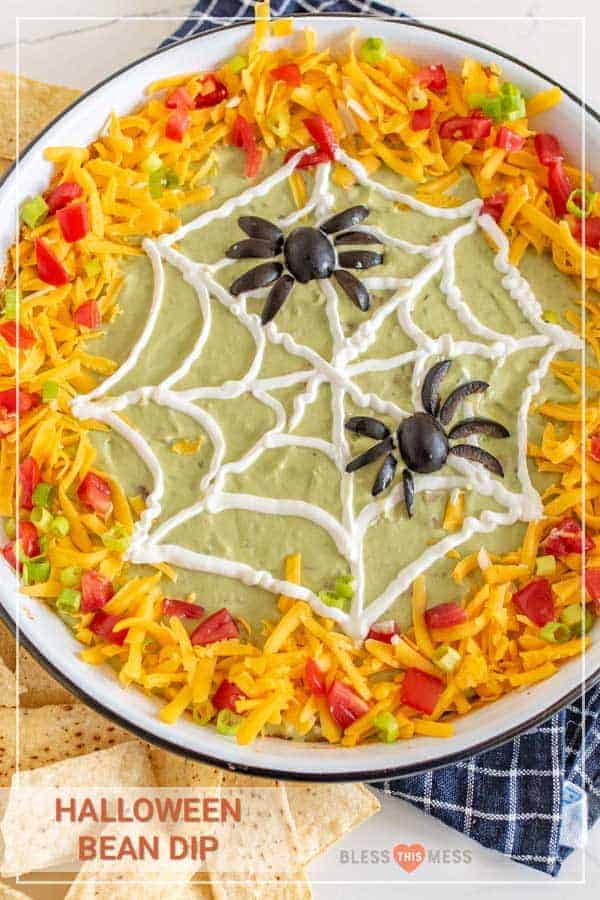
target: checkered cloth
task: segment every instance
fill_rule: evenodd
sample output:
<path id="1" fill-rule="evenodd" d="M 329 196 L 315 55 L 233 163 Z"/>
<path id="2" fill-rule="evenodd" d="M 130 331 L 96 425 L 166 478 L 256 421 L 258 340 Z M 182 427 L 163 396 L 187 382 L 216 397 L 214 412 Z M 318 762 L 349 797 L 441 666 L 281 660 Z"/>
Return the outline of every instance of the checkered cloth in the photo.
<path id="1" fill-rule="evenodd" d="M 481 754 L 463 762 L 422 775 L 380 783 L 373 786 L 402 798 L 489 848 L 498 850 L 517 861 L 556 876 L 570 851 L 584 842 L 586 831 L 600 816 L 600 689 L 600 684 L 588 692 L 583 709 L 582 698 L 550 719 L 545 724 L 506 743 L 498 749 Z M 253 3 L 242 0 L 199 0 L 189 17 L 162 46 L 167 46 L 220 24 L 252 17 Z M 272 16 L 320 12 L 354 12 L 386 16 L 401 16 L 399 12 L 375 0 L 271 0 Z"/>

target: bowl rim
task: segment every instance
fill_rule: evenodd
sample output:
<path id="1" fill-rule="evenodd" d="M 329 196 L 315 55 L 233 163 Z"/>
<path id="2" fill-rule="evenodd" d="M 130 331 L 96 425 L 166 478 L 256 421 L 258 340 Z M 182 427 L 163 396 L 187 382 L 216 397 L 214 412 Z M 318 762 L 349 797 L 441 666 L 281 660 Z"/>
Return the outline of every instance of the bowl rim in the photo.
<path id="1" fill-rule="evenodd" d="M 464 748 L 422 762 L 346 772 L 315 771 L 308 774 L 270 766 L 262 766 L 228 761 L 200 750 L 184 747 L 134 723 L 91 695 L 82 686 L 63 674 L 21 630 L 4 605 L 0 602 L 0 617 L 18 641 L 48 673 L 66 689 L 93 710 L 139 738 L 172 753 L 208 764 L 254 776 L 292 781 L 337 782 L 373 781 L 377 782 L 406 777 L 441 768 L 498 747 L 519 735 L 543 723 L 562 709 L 583 698 L 586 692 L 600 681 L 600 665 L 582 681 L 567 691 L 549 706 L 493 736 Z M 292 13 L 291 19 L 312 19 L 368 20 L 373 18 L 447 37 L 492 53 L 506 60 L 557 87 L 588 115 L 600 125 L 600 113 L 568 88 L 536 67 L 486 42 L 405 16 L 369 15 L 358 12 L 307 13 Z M 160 47 L 118 69 L 84 92 L 48 124 L 20 154 L 21 160 L 33 150 L 50 130 L 68 113 L 106 85 L 129 70 L 182 44 L 202 39 L 213 34 L 248 27 L 253 21 L 251 16 L 228 24 L 215 26 Z M 15 160 L 0 178 L 0 188 L 16 168 Z"/>

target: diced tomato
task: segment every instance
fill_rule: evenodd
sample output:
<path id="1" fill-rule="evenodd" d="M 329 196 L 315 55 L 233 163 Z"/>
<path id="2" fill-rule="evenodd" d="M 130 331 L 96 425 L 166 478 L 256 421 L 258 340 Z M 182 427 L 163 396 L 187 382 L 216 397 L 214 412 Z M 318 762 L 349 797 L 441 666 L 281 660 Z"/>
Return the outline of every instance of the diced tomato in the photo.
<path id="1" fill-rule="evenodd" d="M 185 133 L 189 128 L 191 123 L 191 119 L 189 115 L 186 111 L 180 109 L 174 111 L 169 117 L 166 123 L 165 130 L 165 134 L 168 139 L 177 142 L 181 142 Z"/>
<path id="2" fill-rule="evenodd" d="M 558 558 L 572 553 L 580 554 L 584 551 L 591 551 L 594 547 L 594 542 L 590 536 L 586 534 L 585 548 L 583 542 L 583 532 L 580 523 L 571 517 L 566 517 L 553 527 L 542 543 L 541 548 L 545 554 L 552 555 Z"/>
<path id="3" fill-rule="evenodd" d="M 304 683 L 308 691 L 312 694 L 318 696 L 324 696 L 326 692 L 325 674 L 316 661 L 311 657 L 306 661 L 304 672 Z"/>
<path id="4" fill-rule="evenodd" d="M 228 97 L 228 91 L 226 85 L 224 84 L 213 75 L 209 74 L 202 79 L 202 86 L 206 85 L 208 89 L 203 91 L 196 95 L 195 100 L 195 107 L 198 109 L 216 106 Z"/>
<path id="5" fill-rule="evenodd" d="M 29 330 L 16 321 L 9 321 L 0 324 L 0 334 L 11 347 L 17 347 L 17 344 L 22 349 L 29 349 L 34 345 L 35 339 Z"/>
<path id="6" fill-rule="evenodd" d="M 555 214 L 559 218 L 565 215 L 567 208 L 567 201 L 573 189 L 572 183 L 569 177 L 564 170 L 563 164 L 560 160 L 555 162 L 551 162 L 548 167 L 548 189 L 552 202 Z"/>
<path id="7" fill-rule="evenodd" d="M 415 668 L 408 668 L 403 679 L 401 691 L 401 702 L 428 715 L 433 712 L 444 688 L 443 680 Z"/>
<path id="8" fill-rule="evenodd" d="M 584 237 L 584 221 L 585 223 L 585 245 L 591 249 L 600 250 L 600 216 L 591 216 L 584 219 L 577 219 L 573 230 L 575 238 L 581 243 L 583 243 Z"/>
<path id="9" fill-rule="evenodd" d="M 495 144 L 496 146 L 509 152 L 521 150 L 525 143 L 525 138 L 505 126 L 501 126 L 497 132 Z"/>
<path id="10" fill-rule="evenodd" d="M 303 122 L 309 133 L 317 145 L 318 149 L 326 153 L 329 160 L 334 160 L 336 142 L 333 130 L 327 121 L 321 115 L 313 115 L 303 120 Z"/>
<path id="11" fill-rule="evenodd" d="M 114 644 L 123 645 L 129 629 L 124 629 L 118 632 L 113 630 L 122 617 L 108 614 L 101 610 L 98 610 L 95 615 L 89 626 L 90 630 L 99 636 Z"/>
<path id="12" fill-rule="evenodd" d="M 549 166 L 551 163 L 563 161 L 564 157 L 559 140 L 553 134 L 547 133 L 537 133 L 534 138 L 534 145 L 539 160 L 542 165 Z"/>
<path id="13" fill-rule="evenodd" d="M 500 191 L 486 198 L 481 209 L 481 214 L 488 214 L 497 222 L 499 222 L 502 216 L 508 197 L 508 193 Z"/>
<path id="14" fill-rule="evenodd" d="M 533 580 L 523 588 L 514 594 L 512 598 L 513 602 L 521 612 L 537 625 L 542 626 L 555 619 L 554 601 L 550 584 L 546 578 L 538 578 Z"/>
<path id="15" fill-rule="evenodd" d="M 360 718 L 368 712 L 369 706 L 351 687 L 340 681 L 334 680 L 327 695 L 327 701 L 328 707 L 333 718 L 342 729 L 345 729 L 355 721 Z"/>
<path id="16" fill-rule="evenodd" d="M 184 618 L 199 619 L 203 617 L 204 613 L 204 609 L 200 605 L 172 598 L 164 598 L 162 611 L 164 616 L 175 616 L 179 618 Z"/>
<path id="17" fill-rule="evenodd" d="M 81 581 L 81 612 L 90 612 L 95 611 L 101 608 L 111 599 L 114 594 L 114 590 L 110 581 L 100 573 L 96 571 L 86 571 L 82 574 Z"/>
<path id="18" fill-rule="evenodd" d="M 425 620 L 428 628 L 443 628 L 450 627 L 461 624 L 467 621 L 467 615 L 465 610 L 455 602 L 446 602 L 433 607 L 429 609 L 425 612 Z"/>
<path id="19" fill-rule="evenodd" d="M 26 521 L 20 521 L 18 531 L 18 538 L 22 552 L 26 557 L 31 558 L 38 556 L 40 551 L 38 532 L 33 523 Z M 17 562 L 14 548 L 15 542 L 11 541 L 2 548 L 2 552 L 5 559 L 13 568 L 17 569 Z M 19 572 L 22 568 L 22 564 L 19 564 Z"/>
<path id="20" fill-rule="evenodd" d="M 431 65 L 420 69 L 412 76 L 412 80 L 421 86 L 429 89 L 435 92 L 441 92 L 447 89 L 447 77 L 444 65 L 440 64 L 436 65 Z"/>
<path id="21" fill-rule="evenodd" d="M 82 239 L 88 234 L 90 230 L 88 207 L 85 201 L 76 202 L 57 210 L 56 216 L 64 239 L 69 243 L 73 243 Z"/>
<path id="22" fill-rule="evenodd" d="M 90 508 L 95 512 L 102 516 L 106 516 L 112 509 L 112 498 L 110 486 L 103 478 L 92 472 L 88 472 L 80 484 L 77 490 L 77 495 L 81 503 Z"/>
<path id="23" fill-rule="evenodd" d="M 83 190 L 79 184 L 75 182 L 63 182 L 51 191 L 46 200 L 47 205 L 49 209 L 49 213 L 53 214 L 78 198 L 83 195 Z"/>
<path id="24" fill-rule="evenodd" d="M 212 704 L 217 710 L 228 709 L 233 712 L 237 712 L 236 704 L 238 700 L 245 699 L 247 695 L 234 684 L 226 679 L 224 679 L 215 693 L 212 698 Z"/>
<path id="25" fill-rule="evenodd" d="M 591 441 L 590 452 L 591 457 L 596 461 L 600 463 L 600 433 L 592 435 Z"/>
<path id="26" fill-rule="evenodd" d="M 165 102 L 166 107 L 170 109 L 186 110 L 193 109 L 195 105 L 194 101 L 187 90 L 182 87 L 178 87 L 169 94 Z"/>
<path id="27" fill-rule="evenodd" d="M 393 621 L 377 623 L 371 627 L 366 639 L 370 639 L 391 644 L 393 636 L 401 633 L 399 625 Z"/>
<path id="28" fill-rule="evenodd" d="M 75 323 L 86 328 L 95 329 L 100 325 L 101 321 L 100 309 L 97 300 L 91 299 L 80 305 L 73 313 L 73 319 Z"/>
<path id="29" fill-rule="evenodd" d="M 302 75 L 299 66 L 293 63 L 289 63 L 270 70 L 269 75 L 275 80 L 284 82 L 291 86 L 296 87 L 300 86 L 302 82 Z"/>
<path id="30" fill-rule="evenodd" d="M 305 152 L 301 157 L 296 165 L 296 169 L 304 169 L 330 161 L 330 157 L 325 151 L 319 150 L 309 152 Z M 286 154 L 284 158 L 284 162 L 288 162 L 292 157 L 298 153 L 298 149 L 291 149 Z"/>
<path id="31" fill-rule="evenodd" d="M 427 104 L 424 108 L 415 110 L 412 115 L 411 122 L 411 129 L 414 131 L 428 130 L 431 126 L 432 119 L 431 110 L 431 104 Z"/>
<path id="32" fill-rule="evenodd" d="M 36 460 L 32 457 L 28 455 L 19 466 L 20 500 L 21 507 L 30 510 L 33 508 L 33 493 L 37 485 L 41 480 L 41 476 L 39 466 Z"/>
<path id="33" fill-rule="evenodd" d="M 439 133 L 441 138 L 453 140 L 477 141 L 489 136 L 492 126 L 492 119 L 483 115 L 473 113 L 472 115 L 466 116 L 455 116 L 444 121 L 439 128 Z"/>
<path id="34" fill-rule="evenodd" d="M 40 396 L 36 393 L 32 393 L 19 389 L 18 393 L 15 387 L 4 391 L 0 391 L 0 408 L 4 410 L 9 414 L 16 414 L 18 408 L 19 415 L 23 415 L 40 404 Z"/>
<path id="35" fill-rule="evenodd" d="M 38 273 L 41 280 L 48 284 L 58 287 L 69 283 L 69 276 L 66 270 L 45 241 L 40 238 L 36 238 L 35 243 L 35 249 Z"/>
<path id="36" fill-rule="evenodd" d="M 591 567 L 585 569 L 585 586 L 588 594 L 594 605 L 595 612 L 600 616 L 600 568 L 596 567 Z"/>
<path id="37" fill-rule="evenodd" d="M 195 629 L 190 638 L 193 645 L 204 645 L 227 639 L 239 637 L 239 628 L 227 609 L 223 608 L 210 616 Z"/>
<path id="38" fill-rule="evenodd" d="M 248 121 L 241 115 L 237 115 L 233 125 L 232 134 L 232 143 L 237 147 L 243 149 L 246 155 L 246 162 L 245 173 L 246 177 L 251 178 L 255 177 L 259 171 L 262 159 L 262 154 L 257 145 L 252 127 Z"/>

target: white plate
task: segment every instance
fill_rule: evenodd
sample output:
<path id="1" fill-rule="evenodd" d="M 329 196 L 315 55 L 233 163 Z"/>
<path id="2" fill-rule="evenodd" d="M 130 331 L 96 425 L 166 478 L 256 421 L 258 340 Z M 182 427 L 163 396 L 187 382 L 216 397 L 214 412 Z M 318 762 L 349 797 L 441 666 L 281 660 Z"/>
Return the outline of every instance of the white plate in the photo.
<path id="1" fill-rule="evenodd" d="M 551 679 L 538 686 L 514 693 L 456 722 L 455 737 L 444 740 L 423 737 L 390 745 L 372 744 L 351 749 L 325 745 L 308 745 L 269 738 L 247 747 L 183 719 L 173 726 L 163 725 L 156 716 L 157 703 L 134 689 L 122 690 L 112 671 L 82 664 L 76 655 L 80 647 L 60 619 L 40 602 L 16 594 L 14 574 L 0 558 L 0 598 L 3 616 L 14 630 L 19 602 L 21 639 L 48 670 L 87 703 L 145 739 L 186 755 L 263 775 L 330 780 L 382 779 L 430 769 L 482 751 L 534 726 L 580 694 L 582 682 L 600 675 L 600 619 L 595 625 L 593 643 L 586 660 L 571 660 Z M 20 167 L 18 191 L 14 169 L 0 186 L 0 259 L 13 241 L 17 199 L 44 190 L 51 176 L 51 166 L 43 158 L 44 147 L 55 145 L 86 145 L 92 141 L 112 111 L 125 115 L 142 101 L 145 86 L 158 79 L 199 68 L 208 69 L 235 53 L 252 27 L 246 24 L 213 31 L 154 54 L 125 69 L 85 95 L 50 126 L 25 152 Z M 367 37 L 375 30 L 388 44 L 423 62 L 442 62 L 451 68 L 458 67 L 465 55 L 473 55 L 487 62 L 497 61 L 508 79 L 520 85 L 526 96 L 548 87 L 551 80 L 501 53 L 450 34 L 403 20 L 378 20 L 375 29 L 373 18 L 346 16 L 301 17 L 296 26 L 309 25 L 316 30 L 320 44 L 337 42 L 355 27 Z M 571 159 L 579 159 L 583 116 L 576 97 L 566 96 L 560 107 L 538 118 L 537 126 L 557 132 Z M 586 115 L 588 160 L 600 158 L 600 119 L 590 109 Z"/>

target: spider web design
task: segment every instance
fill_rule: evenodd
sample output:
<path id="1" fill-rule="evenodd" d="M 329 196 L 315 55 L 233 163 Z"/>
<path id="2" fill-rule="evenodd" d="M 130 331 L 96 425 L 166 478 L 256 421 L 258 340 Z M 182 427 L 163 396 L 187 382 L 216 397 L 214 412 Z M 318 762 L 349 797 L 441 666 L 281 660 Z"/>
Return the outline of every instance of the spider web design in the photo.
<path id="1" fill-rule="evenodd" d="M 378 236 L 383 244 L 424 258 L 425 264 L 412 278 L 364 277 L 365 286 L 391 294 L 348 338 L 343 333 L 337 291 L 329 280 L 317 282 L 324 295 L 333 351 L 329 360 L 276 326 L 274 321 L 263 327 L 258 316 L 247 309 L 248 298 L 266 296 L 265 288 L 235 297 L 215 279 L 218 272 L 232 261 L 225 259 L 211 265 L 191 260 L 174 247 L 188 234 L 243 209 L 287 179 L 303 156 L 299 153 L 268 178 L 180 227 L 176 232 L 142 242 L 153 269 L 154 290 L 148 318 L 126 361 L 95 390 L 72 401 L 74 416 L 104 421 L 133 446 L 151 473 L 153 485 L 144 511 L 137 522 L 126 557 L 135 564 L 167 562 L 188 569 L 223 576 L 310 603 L 316 612 L 334 618 L 347 633 L 361 640 L 418 575 L 475 534 L 542 517 L 541 500 L 529 477 L 526 455 L 528 410 L 556 353 L 582 347 L 579 338 L 542 318 L 542 309 L 524 276 L 508 261 L 509 242 L 494 220 L 481 212 L 482 200 L 474 199 L 457 208 L 438 209 L 369 178 L 364 167 L 338 148 L 335 159 L 346 166 L 361 185 L 430 218 L 457 220 L 456 227 L 429 245 L 413 244 L 373 226 L 361 226 Z M 365 576 L 363 546 L 367 529 L 381 516 L 403 501 L 402 483 L 355 513 L 353 478 L 343 471 L 351 457 L 344 430 L 346 395 L 358 407 L 389 416 L 397 424 L 421 408 L 422 381 L 434 357 L 481 356 L 500 366 L 516 352 L 537 347 L 542 352 L 537 367 L 530 371 L 517 413 L 518 481 L 520 492 L 511 491 L 480 465 L 449 455 L 447 464 L 452 474 L 415 475 L 415 493 L 472 488 L 495 502 L 501 510 L 484 510 L 478 517 L 468 516 L 459 531 L 450 533 L 397 572 L 382 593 L 364 608 Z M 196 516 L 234 509 L 307 519 L 327 531 L 356 581 L 355 595 L 349 612 L 324 605 L 313 591 L 241 562 L 208 555 L 163 540 L 172 530 Z M 128 406 L 148 401 L 186 414 L 204 429 L 213 446 L 212 462 L 200 483 L 200 498 L 153 529 L 164 492 L 164 475 L 155 453 L 141 434 L 118 415 Z M 225 491 L 226 476 L 245 472 L 266 449 L 306 446 L 326 454 L 340 472 L 341 519 L 304 500 L 279 499 Z M 157 386 L 144 385 L 117 396 L 108 395 L 138 361 L 155 328 L 164 292 L 164 262 L 170 263 L 195 290 L 204 323 L 188 357 Z M 463 298 L 456 280 L 454 252 L 460 240 L 482 229 L 498 248 L 493 262 L 503 285 L 535 333 L 519 338 L 492 329 L 479 320 Z M 200 386 L 178 391 L 174 388 L 201 355 L 211 331 L 211 297 L 223 305 L 249 333 L 257 350 L 245 376 L 214 387 Z M 272 410 L 276 422 L 240 458 L 224 464 L 226 445 L 220 426 L 196 401 L 232 399 L 248 394 Z M 413 315 L 419 293 L 437 275 L 445 301 L 473 339 L 457 340 L 449 333 L 433 339 L 416 324 Z M 364 373 L 396 369 L 412 363 L 411 392 L 412 410 L 408 411 L 375 393 L 362 391 L 353 379 Z M 330 189 L 331 162 L 317 166 L 313 190 L 305 206 L 276 222 L 284 232 L 311 214 L 318 222 L 330 214 L 335 200 Z M 332 429 L 329 440 L 292 434 L 324 383 L 331 388 Z M 394 315 L 416 348 L 390 358 L 355 361 L 371 347 L 384 323 Z M 282 346 L 287 353 L 308 364 L 308 368 L 275 377 L 259 378 L 267 343 Z M 270 392 L 298 384 L 304 389 L 296 395 L 289 419 L 282 403 Z"/>

